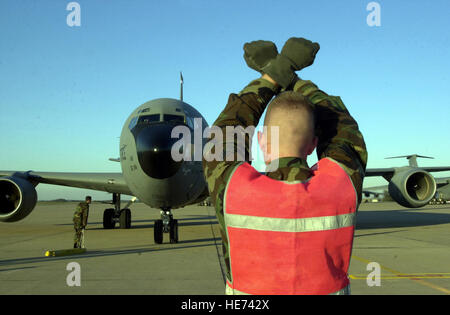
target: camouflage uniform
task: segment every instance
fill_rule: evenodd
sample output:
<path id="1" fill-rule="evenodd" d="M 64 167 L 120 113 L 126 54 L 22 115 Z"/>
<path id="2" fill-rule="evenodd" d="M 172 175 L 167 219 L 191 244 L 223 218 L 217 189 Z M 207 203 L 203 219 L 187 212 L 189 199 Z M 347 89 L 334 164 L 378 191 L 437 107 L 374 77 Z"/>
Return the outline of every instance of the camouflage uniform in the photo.
<path id="1" fill-rule="evenodd" d="M 85 202 L 80 202 L 77 207 L 73 218 L 75 233 L 74 240 L 74 244 L 77 244 L 79 248 L 80 243 L 82 234 L 82 230 L 87 226 L 88 217 L 89 213 L 89 204 Z"/>
<path id="2" fill-rule="evenodd" d="M 312 82 L 299 79 L 294 86 L 293 90 L 302 94 L 315 105 L 316 133 L 319 139 L 317 150 L 318 158 L 330 157 L 339 162 L 349 174 L 356 189 L 360 204 L 362 196 L 362 184 L 367 161 L 367 153 L 364 140 L 356 122 L 351 116 L 339 97 L 331 96 L 318 89 Z M 228 103 L 214 124 L 222 129 L 224 137 L 226 126 L 241 126 L 245 128 L 249 126 L 257 126 L 262 115 L 268 103 L 280 90 L 265 79 L 258 79 L 253 81 L 238 94 L 231 94 L 229 98 Z M 227 278 L 231 280 L 227 237 L 224 221 L 224 213 L 223 204 L 225 188 L 231 174 L 234 169 L 240 162 L 236 160 L 232 161 L 214 161 L 209 162 L 204 159 L 203 164 L 204 172 L 221 230 L 223 245 L 224 258 L 227 269 Z M 273 179 L 287 181 L 303 181 L 311 177 L 311 171 L 305 160 L 295 157 L 279 158 L 279 166 L 276 171 L 265 174 Z M 246 160 L 249 155 L 249 142 L 247 137 L 245 144 Z M 223 139 L 223 148 L 225 149 L 225 139 Z M 236 153 L 237 143 L 234 143 Z"/>

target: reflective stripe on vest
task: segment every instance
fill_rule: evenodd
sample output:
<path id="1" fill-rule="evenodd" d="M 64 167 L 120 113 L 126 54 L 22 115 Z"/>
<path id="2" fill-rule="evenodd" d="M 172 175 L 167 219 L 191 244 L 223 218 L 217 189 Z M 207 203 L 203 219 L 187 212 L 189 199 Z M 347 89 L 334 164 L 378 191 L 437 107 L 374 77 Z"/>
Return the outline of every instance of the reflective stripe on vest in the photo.
<path id="1" fill-rule="evenodd" d="M 357 204 L 357 196 L 350 178 L 337 162 L 328 158 L 320 160 L 312 169 L 314 175 L 306 182 L 287 183 L 271 179 L 259 173 L 247 163 L 240 164 L 232 174 L 226 188 L 224 200 L 224 209 L 230 259 L 231 277 L 227 283 L 227 293 L 237 294 L 341 294 L 349 291 L 347 273 L 350 261 Z"/>

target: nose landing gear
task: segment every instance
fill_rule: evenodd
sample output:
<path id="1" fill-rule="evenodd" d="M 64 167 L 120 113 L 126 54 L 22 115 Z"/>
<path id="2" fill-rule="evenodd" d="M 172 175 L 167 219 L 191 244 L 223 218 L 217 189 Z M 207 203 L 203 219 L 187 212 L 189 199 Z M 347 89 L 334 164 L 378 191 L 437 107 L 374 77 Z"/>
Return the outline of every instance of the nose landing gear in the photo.
<path id="1" fill-rule="evenodd" d="M 105 209 L 103 217 L 103 225 L 104 229 L 114 229 L 118 222 L 121 229 L 127 229 L 131 228 L 131 212 L 128 207 L 136 198 L 133 199 L 121 210 L 120 194 L 114 193 L 112 203 L 115 208 Z M 161 214 L 161 219 L 154 222 L 154 242 L 157 244 L 163 244 L 163 234 L 168 232 L 170 243 L 178 243 L 178 220 L 174 219 L 170 208 L 162 208 L 160 212 Z"/>
<path id="2" fill-rule="evenodd" d="M 163 233 L 169 233 L 170 243 L 178 243 L 178 220 L 173 219 L 173 216 L 170 208 L 161 208 L 161 220 L 155 220 L 154 229 L 154 240 L 156 244 L 161 244 L 163 241 Z"/>
<path id="3" fill-rule="evenodd" d="M 117 222 L 118 222 L 121 229 L 127 229 L 131 228 L 131 212 L 128 206 L 131 202 L 123 209 L 119 208 L 121 207 L 120 194 L 114 193 L 112 203 L 110 203 L 114 205 L 114 209 L 111 208 L 104 211 L 103 220 L 103 225 L 104 229 L 114 229 Z"/>

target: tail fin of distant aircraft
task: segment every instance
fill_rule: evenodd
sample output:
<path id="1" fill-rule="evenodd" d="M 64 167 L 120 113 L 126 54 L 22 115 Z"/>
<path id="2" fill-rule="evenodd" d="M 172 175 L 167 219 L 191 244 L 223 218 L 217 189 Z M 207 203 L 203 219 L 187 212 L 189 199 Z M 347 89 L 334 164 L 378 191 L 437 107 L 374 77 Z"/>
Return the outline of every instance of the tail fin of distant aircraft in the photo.
<path id="1" fill-rule="evenodd" d="M 183 82 L 184 84 L 183 79 L 182 72 L 180 70 L 180 101 L 183 101 Z"/>
<path id="2" fill-rule="evenodd" d="M 384 159 L 404 158 L 407 158 L 409 162 L 409 166 L 414 167 L 418 167 L 417 158 L 425 158 L 434 159 L 433 157 L 423 156 L 415 154 L 411 155 L 400 156 L 392 157 L 388 157 Z"/>

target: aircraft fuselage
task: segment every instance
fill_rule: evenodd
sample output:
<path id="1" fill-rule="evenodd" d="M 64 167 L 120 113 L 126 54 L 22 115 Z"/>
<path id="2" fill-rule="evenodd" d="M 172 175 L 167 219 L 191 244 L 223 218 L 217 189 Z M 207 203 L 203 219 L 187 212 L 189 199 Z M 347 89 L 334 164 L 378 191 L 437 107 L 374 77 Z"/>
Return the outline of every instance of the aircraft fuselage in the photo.
<path id="1" fill-rule="evenodd" d="M 187 126 L 193 132 L 195 128 L 201 127 L 202 131 L 209 125 L 200 113 L 191 106 L 179 100 L 167 98 L 162 98 L 147 102 L 135 109 L 126 121 L 123 127 L 120 139 L 120 159 L 123 176 L 129 188 L 137 198 L 151 207 L 156 208 L 178 208 L 194 202 L 206 189 L 206 184 L 203 174 L 201 161 L 181 161 L 177 162 L 172 159 L 171 152 L 172 147 L 180 139 L 172 137 L 172 128 L 181 125 Z M 194 126 L 200 122 L 202 126 Z"/>

